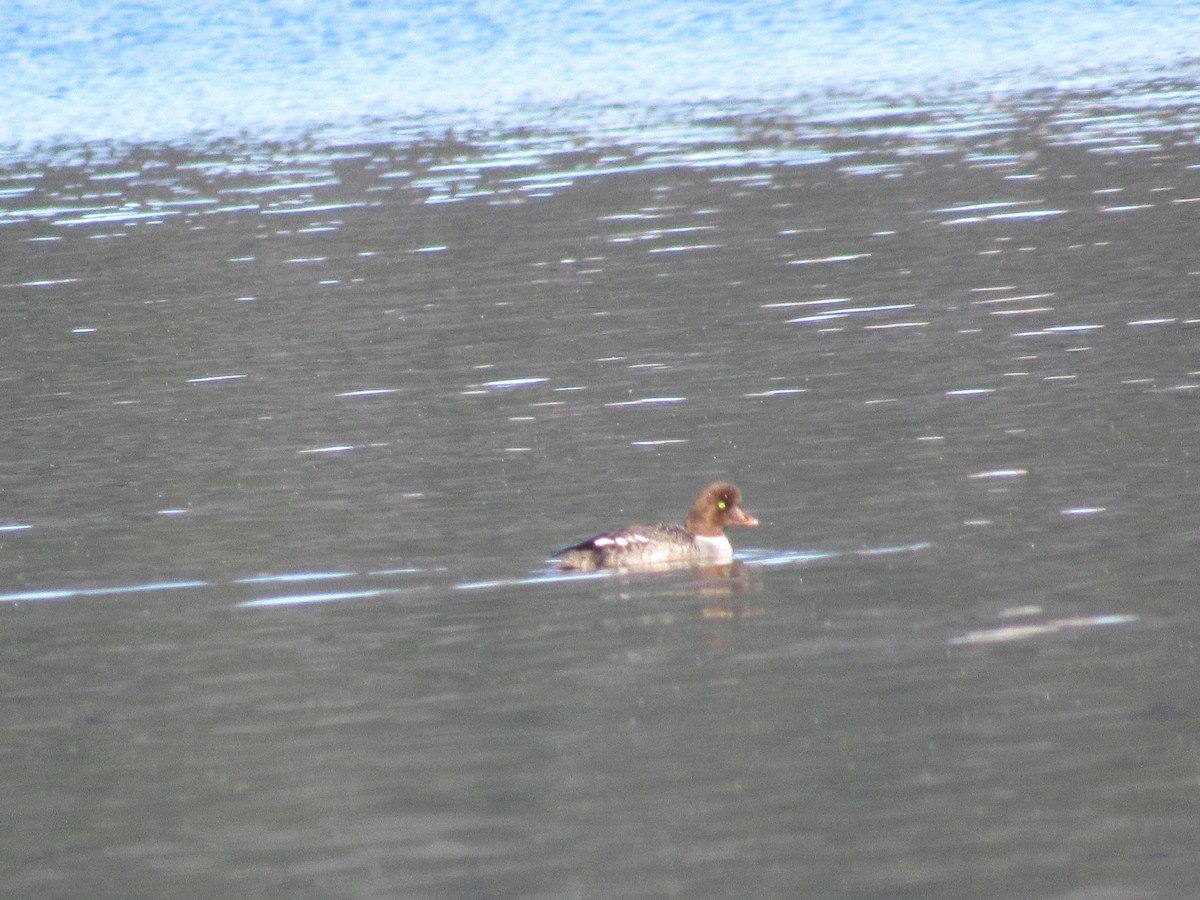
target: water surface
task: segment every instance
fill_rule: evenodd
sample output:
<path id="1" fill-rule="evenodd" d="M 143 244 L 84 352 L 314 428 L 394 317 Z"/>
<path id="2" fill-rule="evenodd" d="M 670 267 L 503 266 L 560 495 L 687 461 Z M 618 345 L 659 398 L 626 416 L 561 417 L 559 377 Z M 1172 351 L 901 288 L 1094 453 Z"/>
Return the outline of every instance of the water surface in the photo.
<path id="1" fill-rule="evenodd" d="M 1195 77 L 1186 72 L 1097 91 L 1052 90 L 922 101 L 877 95 L 795 102 L 680 104 L 622 122 L 470 130 L 395 121 L 386 139 L 63 145 L 10 162 L 0 178 L 0 400 L 6 413 L 0 528 L 6 884 L 14 896 L 656 896 L 1187 897 L 1194 890 L 1196 840 L 1195 503 L 1198 168 Z M 682 516 L 696 489 L 717 476 L 735 479 L 762 528 L 733 535 L 744 566 L 725 575 L 556 579 L 545 562 L 554 547 L 630 520 Z"/>

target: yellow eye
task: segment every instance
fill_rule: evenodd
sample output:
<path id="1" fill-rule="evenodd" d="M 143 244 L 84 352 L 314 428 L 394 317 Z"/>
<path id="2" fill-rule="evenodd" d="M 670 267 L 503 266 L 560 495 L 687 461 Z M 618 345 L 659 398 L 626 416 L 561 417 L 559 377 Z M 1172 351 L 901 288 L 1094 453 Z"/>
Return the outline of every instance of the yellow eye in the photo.
<path id="1" fill-rule="evenodd" d="M 718 508 L 722 510 L 726 509 L 727 505 L 726 501 L 722 501 L 724 500 L 718 502 Z"/>

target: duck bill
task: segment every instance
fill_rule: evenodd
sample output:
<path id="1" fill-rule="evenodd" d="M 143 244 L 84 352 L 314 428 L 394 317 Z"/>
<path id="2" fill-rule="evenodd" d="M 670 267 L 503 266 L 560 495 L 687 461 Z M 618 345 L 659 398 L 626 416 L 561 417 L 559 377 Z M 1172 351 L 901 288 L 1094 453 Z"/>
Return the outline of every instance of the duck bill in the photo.
<path id="1" fill-rule="evenodd" d="M 759 523 L 758 519 L 748 514 L 742 508 L 738 507 L 732 510 L 732 516 L 730 524 L 746 527 L 757 527 Z"/>

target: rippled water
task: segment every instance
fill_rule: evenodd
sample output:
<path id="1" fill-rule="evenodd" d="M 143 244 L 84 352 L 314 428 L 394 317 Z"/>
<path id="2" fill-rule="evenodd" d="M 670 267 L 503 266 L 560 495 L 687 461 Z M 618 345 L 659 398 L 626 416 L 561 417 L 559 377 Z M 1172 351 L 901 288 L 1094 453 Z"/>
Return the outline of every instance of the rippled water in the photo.
<path id="1" fill-rule="evenodd" d="M 591 3 L 587 0 L 487 1 L 357 0 L 353 3 L 317 3 L 300 0 L 166 0 L 138 4 L 114 0 L 8 1 L 0 10 L 0 149 L 105 140 L 174 140 L 243 134 L 288 141 L 300 130 L 330 127 L 375 130 L 404 116 L 437 116 L 462 123 L 506 121 L 528 126 L 530 104 L 546 106 L 531 121 L 592 120 L 601 108 L 806 96 L 822 91 L 910 96 L 966 86 L 1008 91 L 1052 84 L 1102 84 L 1195 60 L 1200 33 L 1200 7 L 1188 0 L 1095 3 L 1087 0 L 863 0 L 853 3 L 696 0 Z"/>
<path id="2" fill-rule="evenodd" d="M 468 131 L 395 125 L 387 140 L 64 147 L 10 163 L 0 176 L 0 390 L 6 421 L 0 521 L 7 883 L 21 896 L 665 896 L 1185 897 L 1193 890 L 1197 769 L 1195 675 L 1197 307 L 1194 227 L 1200 201 L 1196 82 L 1188 73 L 1091 92 L 1063 90 L 923 101 L 879 98 L 675 106 L 592 124 Z M 743 565 L 725 576 L 561 577 L 545 559 L 567 541 L 632 520 L 680 517 L 697 488 L 715 476 L 735 479 L 762 528 L 732 535 Z"/>

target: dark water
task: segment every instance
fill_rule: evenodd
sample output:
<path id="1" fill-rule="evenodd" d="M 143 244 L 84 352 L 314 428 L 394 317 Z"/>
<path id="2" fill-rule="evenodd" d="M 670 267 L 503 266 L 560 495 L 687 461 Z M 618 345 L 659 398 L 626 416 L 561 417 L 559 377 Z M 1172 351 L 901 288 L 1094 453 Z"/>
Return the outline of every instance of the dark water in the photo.
<path id="1" fill-rule="evenodd" d="M 1200 313 L 1195 238 L 1200 199 L 1196 80 L 1186 71 L 1169 80 L 939 101 L 862 98 L 664 107 L 635 124 L 458 131 L 398 127 L 390 140 L 77 145 L 10 162 L 0 179 L 0 397 L 6 420 L 0 501 L 5 890 L 13 896 L 655 897 L 659 896 L 1186 897 L 1194 893 L 1197 851 L 1196 522 Z M 735 479 L 763 527 L 733 535 L 745 567 L 718 580 L 685 573 L 611 579 L 552 579 L 543 561 L 557 545 L 630 520 L 681 516 L 696 489 L 717 476 Z"/>

